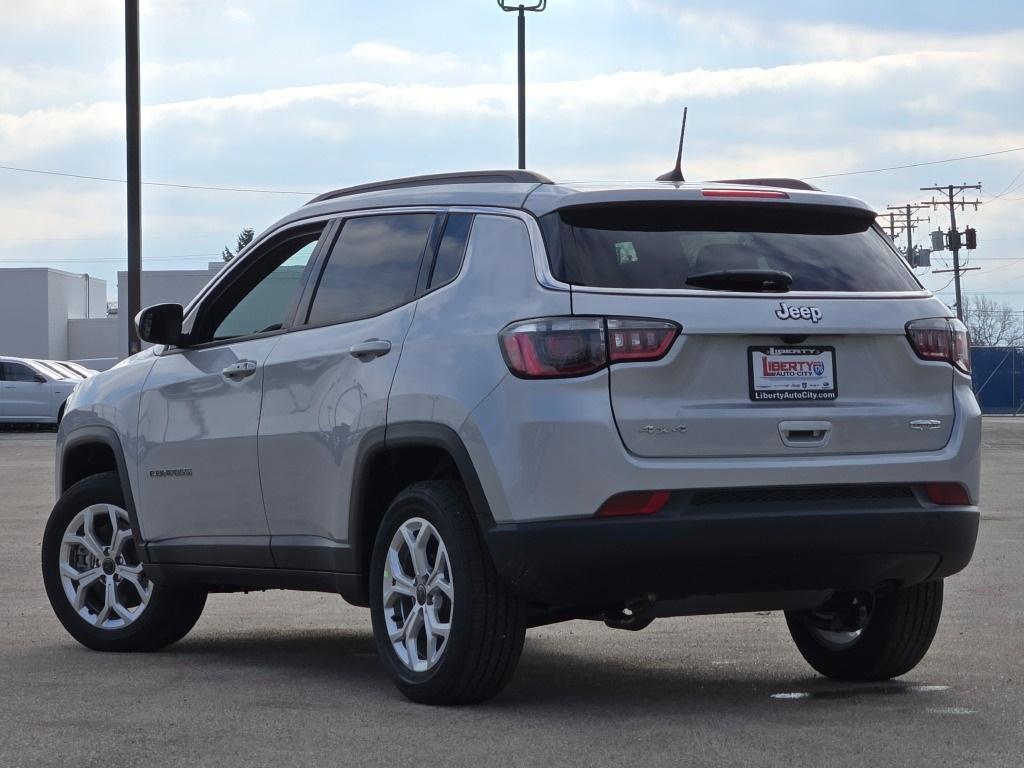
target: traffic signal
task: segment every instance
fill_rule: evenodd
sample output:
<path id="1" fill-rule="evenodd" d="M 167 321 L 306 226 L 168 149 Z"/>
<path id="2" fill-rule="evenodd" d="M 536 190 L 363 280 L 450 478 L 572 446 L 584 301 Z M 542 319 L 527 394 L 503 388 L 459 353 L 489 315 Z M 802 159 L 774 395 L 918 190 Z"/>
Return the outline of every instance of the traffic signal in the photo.
<path id="1" fill-rule="evenodd" d="M 965 231 L 965 246 L 967 250 L 973 250 L 977 248 L 977 234 L 975 228 L 968 227 Z"/>
<path id="2" fill-rule="evenodd" d="M 941 230 L 937 230 L 930 233 L 931 241 L 932 244 L 931 251 L 940 251 L 945 250 L 944 234 Z"/>
<path id="3" fill-rule="evenodd" d="M 949 246 L 949 250 L 955 251 L 959 250 L 962 246 L 961 233 L 958 231 L 951 228 L 947 234 Z"/>

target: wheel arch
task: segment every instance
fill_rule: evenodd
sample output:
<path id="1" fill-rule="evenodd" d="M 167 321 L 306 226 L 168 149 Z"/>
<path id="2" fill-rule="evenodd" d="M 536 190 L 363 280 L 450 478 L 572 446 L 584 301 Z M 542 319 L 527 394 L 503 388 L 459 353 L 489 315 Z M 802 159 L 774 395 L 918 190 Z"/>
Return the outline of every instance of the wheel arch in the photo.
<path id="1" fill-rule="evenodd" d="M 369 563 L 378 526 L 392 500 L 403 488 L 415 481 L 448 478 L 458 482 L 479 523 L 491 520 L 490 508 L 475 468 L 463 441 L 453 429 L 444 425 L 426 422 L 408 422 L 371 430 L 361 443 L 356 461 L 349 512 L 348 533 L 356 570 L 361 575 L 363 584 L 368 585 Z"/>
<path id="2" fill-rule="evenodd" d="M 55 468 L 56 494 L 58 498 L 74 484 L 88 477 L 106 472 L 116 472 L 121 485 L 124 500 L 140 555 L 144 562 L 148 560 L 144 541 L 142 537 L 123 448 L 119 436 L 113 428 L 101 425 L 88 425 L 77 428 L 63 437 L 58 460 Z"/>

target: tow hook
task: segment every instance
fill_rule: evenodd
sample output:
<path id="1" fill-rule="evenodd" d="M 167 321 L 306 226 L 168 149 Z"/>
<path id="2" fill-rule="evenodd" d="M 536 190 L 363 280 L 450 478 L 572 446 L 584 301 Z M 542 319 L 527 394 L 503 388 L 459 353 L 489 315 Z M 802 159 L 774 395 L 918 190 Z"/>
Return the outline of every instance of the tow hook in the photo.
<path id="1" fill-rule="evenodd" d="M 655 618 L 654 610 L 656 595 L 649 595 L 642 599 L 628 603 L 617 611 L 603 614 L 604 622 L 609 628 L 636 631 L 642 630 L 651 624 Z"/>

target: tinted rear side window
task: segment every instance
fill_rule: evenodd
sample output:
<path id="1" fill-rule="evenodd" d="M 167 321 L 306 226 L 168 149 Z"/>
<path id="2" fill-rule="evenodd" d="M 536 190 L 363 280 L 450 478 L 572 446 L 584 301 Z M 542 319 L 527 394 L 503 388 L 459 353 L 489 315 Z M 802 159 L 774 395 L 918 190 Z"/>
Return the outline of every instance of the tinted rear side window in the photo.
<path id="1" fill-rule="evenodd" d="M 332 250 L 315 293 L 308 320 L 312 324 L 349 321 L 378 314 L 407 302 L 413 297 L 423 254 L 436 218 L 435 214 L 399 214 L 359 217 L 346 220 Z"/>
<path id="2" fill-rule="evenodd" d="M 789 273 L 794 278 L 790 290 L 872 292 L 920 290 L 920 285 L 875 227 L 871 213 L 847 209 L 804 206 L 720 204 L 606 206 L 564 209 L 544 217 L 543 226 L 554 276 L 565 282 L 586 286 L 641 289 L 700 289 L 687 283 L 688 276 L 724 270 L 777 270 Z"/>
<path id="3" fill-rule="evenodd" d="M 19 363 L 14 363 L 8 362 L 0 364 L 3 371 L 3 380 L 11 382 L 34 382 L 36 374 L 27 366 Z"/>
<path id="4" fill-rule="evenodd" d="M 429 288 L 434 288 L 453 280 L 457 275 L 461 267 L 473 218 L 473 214 L 450 214 L 447 220 L 440 244 L 429 284 Z"/>

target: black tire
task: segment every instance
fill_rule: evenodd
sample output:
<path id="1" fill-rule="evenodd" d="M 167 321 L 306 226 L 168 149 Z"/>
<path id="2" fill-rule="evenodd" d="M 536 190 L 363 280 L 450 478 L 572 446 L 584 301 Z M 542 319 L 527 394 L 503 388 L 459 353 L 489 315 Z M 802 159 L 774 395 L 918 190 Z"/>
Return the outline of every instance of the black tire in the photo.
<path id="1" fill-rule="evenodd" d="M 521 653 L 525 635 L 525 616 L 523 603 L 501 580 L 490 559 L 468 502 L 450 485 L 440 480 L 411 484 L 394 499 L 383 519 L 376 536 L 370 572 L 370 595 L 373 630 L 380 657 L 396 685 L 406 697 L 416 702 L 430 704 L 462 704 L 479 702 L 495 696 L 511 678 Z M 389 546 L 400 526 L 414 518 L 422 518 L 433 526 L 443 541 L 448 555 L 455 598 L 450 615 L 450 632 L 441 657 L 432 668 L 417 673 L 405 665 L 396 653 L 388 637 L 383 600 L 385 563 Z"/>
<path id="2" fill-rule="evenodd" d="M 74 609 L 62 584 L 60 572 L 61 543 L 67 528 L 78 513 L 94 504 L 112 504 L 124 509 L 125 505 L 121 484 L 116 473 L 109 472 L 91 476 L 76 483 L 61 496 L 51 513 L 44 532 L 42 547 L 42 575 L 48 598 L 57 617 L 71 636 L 88 648 L 99 651 L 152 651 L 180 640 L 191 630 L 201 615 L 207 596 L 206 589 L 171 587 L 153 583 L 149 602 L 139 616 L 122 628 L 101 628 L 90 623 Z"/>
<path id="3" fill-rule="evenodd" d="M 942 607 L 943 581 L 937 580 L 894 591 L 875 600 L 867 625 L 858 639 L 846 646 L 829 645 L 807 620 L 804 612 L 786 612 L 787 624 L 798 649 L 810 666 L 825 677 L 849 681 L 882 681 L 903 675 L 913 669 L 927 653 L 939 623 Z"/>

